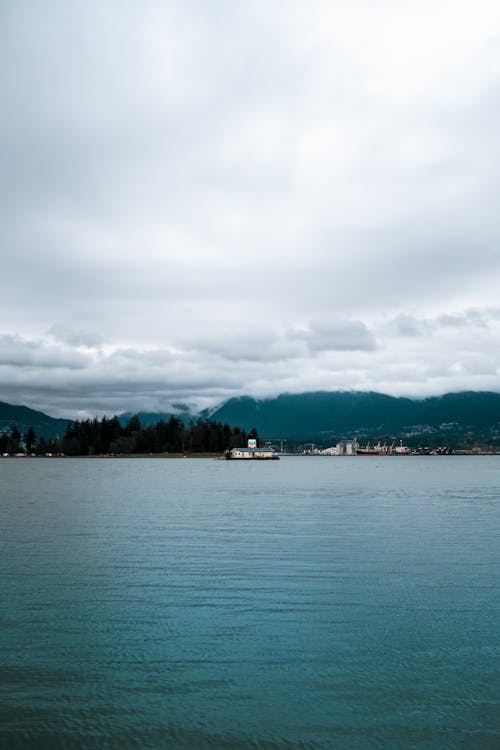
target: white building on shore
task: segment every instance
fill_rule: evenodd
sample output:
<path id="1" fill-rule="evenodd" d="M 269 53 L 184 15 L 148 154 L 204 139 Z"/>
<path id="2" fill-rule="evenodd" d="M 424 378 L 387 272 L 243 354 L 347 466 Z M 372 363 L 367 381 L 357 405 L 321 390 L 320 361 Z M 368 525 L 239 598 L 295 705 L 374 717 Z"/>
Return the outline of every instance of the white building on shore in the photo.
<path id="1" fill-rule="evenodd" d="M 322 455 L 338 456 L 343 455 L 356 455 L 359 447 L 358 443 L 356 439 L 352 440 L 347 440 L 338 442 L 336 446 L 333 446 L 320 451 L 321 456 Z"/>

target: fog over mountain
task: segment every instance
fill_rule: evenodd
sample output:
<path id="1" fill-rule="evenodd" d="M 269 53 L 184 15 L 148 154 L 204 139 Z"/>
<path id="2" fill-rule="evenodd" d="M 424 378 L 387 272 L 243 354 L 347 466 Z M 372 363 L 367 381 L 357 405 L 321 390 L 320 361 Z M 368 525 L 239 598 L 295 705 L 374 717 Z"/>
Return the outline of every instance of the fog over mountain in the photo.
<path id="1" fill-rule="evenodd" d="M 0 7 L 0 91 L 2 99 L 0 197 L 0 399 L 66 417 L 133 412 L 171 412 L 177 402 L 199 410 L 243 393 L 260 398 L 288 392 L 347 389 L 420 397 L 464 390 L 500 391 L 499 202 L 500 4 L 488 1 L 396 0 L 239 1 L 149 0 L 145 3 L 6 0 Z"/>

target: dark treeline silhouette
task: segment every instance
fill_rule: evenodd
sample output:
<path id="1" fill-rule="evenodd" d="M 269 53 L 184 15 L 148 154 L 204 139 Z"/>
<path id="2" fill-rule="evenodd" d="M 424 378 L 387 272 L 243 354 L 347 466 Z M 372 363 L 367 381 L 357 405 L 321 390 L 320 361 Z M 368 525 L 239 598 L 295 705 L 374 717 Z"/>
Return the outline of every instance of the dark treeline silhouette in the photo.
<path id="1" fill-rule="evenodd" d="M 226 448 L 244 445 L 247 439 L 246 433 L 239 428 L 207 420 L 186 425 L 178 418 L 173 416 L 167 421 L 161 421 L 151 426 L 144 427 L 137 416 L 132 416 L 123 428 L 116 416 L 111 419 L 77 421 L 69 424 L 63 442 L 62 452 L 68 455 L 147 453 L 212 452 L 223 452 Z"/>
<path id="2" fill-rule="evenodd" d="M 72 456 L 87 455 L 144 453 L 188 453 L 209 452 L 220 453 L 228 448 L 245 446 L 248 436 L 257 437 L 254 429 L 249 435 L 238 427 L 234 427 L 210 420 L 202 420 L 185 425 L 179 418 L 173 416 L 167 421 L 161 421 L 151 426 L 143 426 L 137 416 L 132 416 L 125 426 L 120 425 L 120 420 L 116 417 L 69 422 L 64 437 L 36 440 L 32 429 L 22 440 L 18 429 L 14 426 L 9 434 L 0 435 L 0 453 L 14 453 L 20 450 L 39 454 L 56 453 Z"/>

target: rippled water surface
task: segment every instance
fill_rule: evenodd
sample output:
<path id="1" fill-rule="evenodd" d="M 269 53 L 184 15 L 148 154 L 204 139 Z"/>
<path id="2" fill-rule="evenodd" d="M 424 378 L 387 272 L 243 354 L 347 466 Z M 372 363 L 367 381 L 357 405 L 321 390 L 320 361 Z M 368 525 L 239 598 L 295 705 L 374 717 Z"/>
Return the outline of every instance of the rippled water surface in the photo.
<path id="1" fill-rule="evenodd" d="M 500 748 L 500 457 L 355 458 L 285 458 L 278 462 L 249 463 L 208 460 L 162 459 L 0 459 L 0 747 L 44 750 L 73 749 L 300 749 Z"/>

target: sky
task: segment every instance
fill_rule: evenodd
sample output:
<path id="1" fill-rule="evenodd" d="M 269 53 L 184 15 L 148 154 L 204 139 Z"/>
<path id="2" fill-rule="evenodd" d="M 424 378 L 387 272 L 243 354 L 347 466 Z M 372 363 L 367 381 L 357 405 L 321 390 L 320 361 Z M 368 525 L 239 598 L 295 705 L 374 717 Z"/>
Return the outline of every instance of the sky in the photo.
<path id="1" fill-rule="evenodd" d="M 313 390 L 371 390 L 417 398 L 462 390 L 500 390 L 500 3 L 487 0 L 153 0 L 134 1 L 1 0 L 0 19 L 0 400 L 32 406 L 55 416 L 90 416 L 132 411 L 171 411 L 177 403 L 203 409 L 242 393 L 262 397 Z"/>

